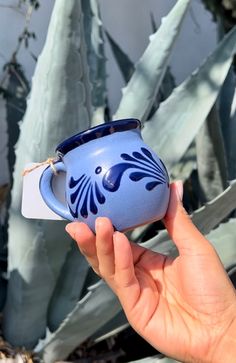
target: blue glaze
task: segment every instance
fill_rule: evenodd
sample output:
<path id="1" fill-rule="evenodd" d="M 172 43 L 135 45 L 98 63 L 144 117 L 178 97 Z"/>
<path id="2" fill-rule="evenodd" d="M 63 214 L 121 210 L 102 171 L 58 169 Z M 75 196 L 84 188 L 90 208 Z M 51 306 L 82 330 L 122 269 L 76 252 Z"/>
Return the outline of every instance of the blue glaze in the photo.
<path id="1" fill-rule="evenodd" d="M 70 193 L 70 198 L 71 204 L 74 204 L 76 199 L 77 199 L 78 194 L 81 189 L 81 188 L 84 184 L 86 181 L 86 176 L 83 174 L 81 178 L 79 178 L 80 183 L 76 190 L 71 194 Z M 69 183 L 69 188 L 71 189 L 79 183 L 73 184 L 72 181 L 73 178 L 72 177 Z M 72 188 L 71 186 L 72 184 Z"/>
<path id="2" fill-rule="evenodd" d="M 102 170 L 102 169 L 99 165 L 95 170 L 96 175 L 97 174 L 100 174 Z"/>
<path id="3" fill-rule="evenodd" d="M 149 191 L 153 190 L 157 185 L 161 184 L 161 182 L 155 181 L 151 182 L 150 182 L 146 184 L 145 188 Z"/>
<path id="4" fill-rule="evenodd" d="M 97 199 L 100 204 L 104 204 L 106 199 L 105 198 L 105 197 L 100 190 L 97 183 L 95 181 L 95 192 Z"/>
<path id="5" fill-rule="evenodd" d="M 83 178 L 84 180 L 85 175 L 84 174 L 77 180 L 75 180 L 72 176 L 69 182 L 69 186 L 70 188 L 74 188 Z"/>
<path id="6" fill-rule="evenodd" d="M 126 119 L 109 122 L 99 125 L 84 131 L 73 136 L 64 141 L 57 146 L 56 151 L 58 153 L 61 155 L 64 155 L 75 148 L 88 142 L 102 137 L 110 135 L 116 132 L 121 132 L 133 129 L 141 128 L 141 124 L 139 120 L 130 118 L 131 119 Z"/>
<path id="7" fill-rule="evenodd" d="M 142 140 L 140 122 L 134 119 L 124 119 L 103 124 L 73 136 L 63 142 L 57 148 L 61 161 L 55 164 L 55 169 L 66 174 L 65 186 L 66 206 L 57 200 L 52 189 L 52 179 L 54 175 L 50 167 L 43 172 L 40 182 L 40 192 L 46 204 L 55 212 L 64 218 L 70 220 L 78 220 L 86 223 L 93 231 L 95 227 L 95 221 L 98 216 L 106 216 L 111 219 L 112 223 L 116 229 L 122 231 L 146 223 L 163 218 L 167 208 L 169 199 L 169 180 L 167 171 L 163 163 L 158 157 Z"/>
<path id="8" fill-rule="evenodd" d="M 128 154 L 124 153 L 120 154 L 122 159 L 127 161 L 131 161 L 134 163 L 120 163 L 113 166 L 107 171 L 103 178 L 102 184 L 105 189 L 114 192 L 119 189 L 122 177 L 126 170 L 132 168 L 138 169 L 143 171 L 133 172 L 129 175 L 129 179 L 136 182 L 144 178 L 150 178 L 155 179 L 159 182 L 154 182 L 146 184 L 146 189 L 150 191 L 157 185 L 166 183 L 166 173 L 161 169 L 157 163 L 152 157 L 151 153 L 146 149 L 142 147 L 141 150 L 144 154 L 148 156 L 148 159 L 144 157 L 141 153 L 136 151 L 132 152 L 133 157 Z M 144 160 L 146 162 L 140 162 L 140 160 Z"/>
<path id="9" fill-rule="evenodd" d="M 92 214 L 96 215 L 98 213 L 98 209 L 94 199 L 93 186 L 91 186 L 91 190 L 90 201 L 90 210 Z"/>
<path id="10" fill-rule="evenodd" d="M 90 177 L 86 177 L 82 176 L 85 178 L 80 178 L 77 180 L 81 180 L 81 183 L 76 186 L 76 190 L 71 193 L 70 196 L 71 207 L 70 207 L 73 212 L 73 217 L 77 218 L 80 216 L 86 219 L 88 216 L 88 210 L 94 215 L 96 215 L 98 211 L 98 204 L 105 204 L 105 198 L 98 186 L 96 182 L 93 184 Z M 71 185 L 75 185 L 70 180 L 69 184 L 69 188 L 72 189 Z M 95 195 L 93 191 L 93 190 L 95 190 Z"/>
<path id="11" fill-rule="evenodd" d="M 87 206 L 88 200 L 88 195 L 91 187 L 91 183 L 87 189 L 83 202 L 82 206 L 80 210 L 80 215 L 84 218 L 88 218 L 88 210 Z M 77 206 L 79 205 L 79 201 L 78 200 L 78 204 Z"/>

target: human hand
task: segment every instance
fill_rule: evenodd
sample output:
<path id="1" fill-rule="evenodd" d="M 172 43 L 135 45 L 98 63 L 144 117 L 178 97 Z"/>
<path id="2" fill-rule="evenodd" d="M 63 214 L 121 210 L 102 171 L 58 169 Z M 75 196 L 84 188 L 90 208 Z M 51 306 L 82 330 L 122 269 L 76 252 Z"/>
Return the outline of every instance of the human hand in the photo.
<path id="1" fill-rule="evenodd" d="M 129 241 L 123 233 L 114 232 L 111 222 L 106 218 L 98 218 L 96 224 L 96 235 L 83 223 L 75 222 L 68 224 L 66 230 L 76 241 L 80 249 L 97 274 L 101 276 L 118 296 L 127 317 L 132 327 L 145 339 L 159 351 L 170 357 L 186 362 L 205 362 L 224 363 L 236 361 L 236 293 L 214 248 L 193 224 L 184 209 L 181 202 L 182 184 L 178 182 L 171 185 L 171 193 L 169 207 L 164 222 L 170 236 L 177 247 L 179 254 L 178 258 L 173 258 L 153 252 Z"/>

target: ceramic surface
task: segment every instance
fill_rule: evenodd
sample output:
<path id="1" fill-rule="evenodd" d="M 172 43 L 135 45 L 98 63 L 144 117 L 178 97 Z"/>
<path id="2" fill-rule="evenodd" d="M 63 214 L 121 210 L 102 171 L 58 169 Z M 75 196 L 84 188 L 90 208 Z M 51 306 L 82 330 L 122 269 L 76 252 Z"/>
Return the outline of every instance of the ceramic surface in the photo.
<path id="1" fill-rule="evenodd" d="M 53 170 L 49 166 L 42 174 L 40 182 L 40 192 L 47 205 L 56 213 L 64 218 L 72 221 L 77 220 L 85 222 L 94 230 L 95 221 L 98 216 L 108 216 L 117 230 L 123 231 L 156 220 L 162 219 L 166 212 L 169 199 L 169 178 L 165 166 L 158 156 L 143 142 L 141 135 L 141 126 L 139 121 L 135 119 L 124 119 L 103 124 L 95 127 L 73 136 L 60 144 L 56 150 L 61 160 L 55 164 L 57 171 L 66 172 L 66 195 L 67 207 L 58 201 L 52 191 Z"/>

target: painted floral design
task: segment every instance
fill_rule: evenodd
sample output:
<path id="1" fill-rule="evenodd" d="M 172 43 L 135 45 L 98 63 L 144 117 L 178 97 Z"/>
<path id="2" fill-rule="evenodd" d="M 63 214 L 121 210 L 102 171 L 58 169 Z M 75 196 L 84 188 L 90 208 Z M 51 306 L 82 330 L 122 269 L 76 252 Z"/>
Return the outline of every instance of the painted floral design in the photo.
<path id="1" fill-rule="evenodd" d="M 130 173 L 129 177 L 132 181 L 137 182 L 144 178 L 147 178 L 152 181 L 147 182 L 145 188 L 150 191 L 160 184 L 168 183 L 168 174 L 164 165 L 160 159 L 161 164 L 163 168 L 161 168 L 153 157 L 150 151 L 143 147 L 141 149 L 141 153 L 136 151 L 132 153 L 132 156 L 125 153 L 121 154 L 121 158 L 126 162 L 116 164 L 107 171 L 103 178 L 102 184 L 104 188 L 109 191 L 114 192 L 118 190 L 120 186 L 121 180 L 124 173 L 129 169 L 136 169 L 136 171 Z"/>
<path id="2" fill-rule="evenodd" d="M 135 151 L 130 155 L 126 153 L 122 153 L 120 156 L 123 161 L 111 167 L 102 177 L 102 186 L 106 191 L 115 192 L 120 188 L 122 178 L 125 172 L 130 169 L 135 169 L 129 175 L 129 179 L 134 182 L 138 182 L 143 179 L 147 179 L 145 186 L 146 190 L 150 191 L 157 187 L 158 185 L 167 183 L 169 186 L 169 180 L 167 171 L 162 161 L 160 160 L 162 167 L 159 165 L 153 157 L 150 151 L 143 147 L 142 147 L 140 152 Z M 74 180 L 72 176 L 69 183 L 69 187 L 71 190 L 70 201 L 73 208 L 70 208 L 71 213 L 74 218 L 78 218 L 79 213 L 84 218 L 88 217 L 89 212 L 96 215 L 98 211 L 98 206 L 105 203 L 106 199 L 96 180 L 95 182 L 91 177 L 84 174 L 79 179 Z M 96 175 L 102 173 L 102 167 L 98 166 L 95 170 Z"/>
<path id="3" fill-rule="evenodd" d="M 98 204 L 104 204 L 106 200 L 98 185 L 96 181 L 92 183 L 91 177 L 87 177 L 84 173 L 78 180 L 74 180 L 72 176 L 69 183 L 69 187 L 72 192 L 70 195 L 70 202 L 74 209 L 70 208 L 70 212 L 74 218 L 78 218 L 79 213 L 83 218 L 87 218 L 89 211 L 93 214 L 96 215 L 98 211 Z M 98 167 L 95 172 L 97 173 L 101 173 L 101 167 Z"/>

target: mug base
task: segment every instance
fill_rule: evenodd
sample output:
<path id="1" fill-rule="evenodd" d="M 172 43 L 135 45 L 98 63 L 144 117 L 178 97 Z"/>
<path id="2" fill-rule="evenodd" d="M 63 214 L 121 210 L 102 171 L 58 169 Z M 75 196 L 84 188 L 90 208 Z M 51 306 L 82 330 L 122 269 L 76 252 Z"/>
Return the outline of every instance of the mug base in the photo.
<path id="1" fill-rule="evenodd" d="M 115 227 L 115 225 L 113 225 L 114 230 L 117 231 L 124 233 L 132 231 L 137 228 L 140 227 L 160 221 L 164 218 L 165 215 L 164 215 L 160 218 L 154 218 L 145 222 L 135 225 L 131 227 L 130 227 L 120 230 Z"/>

